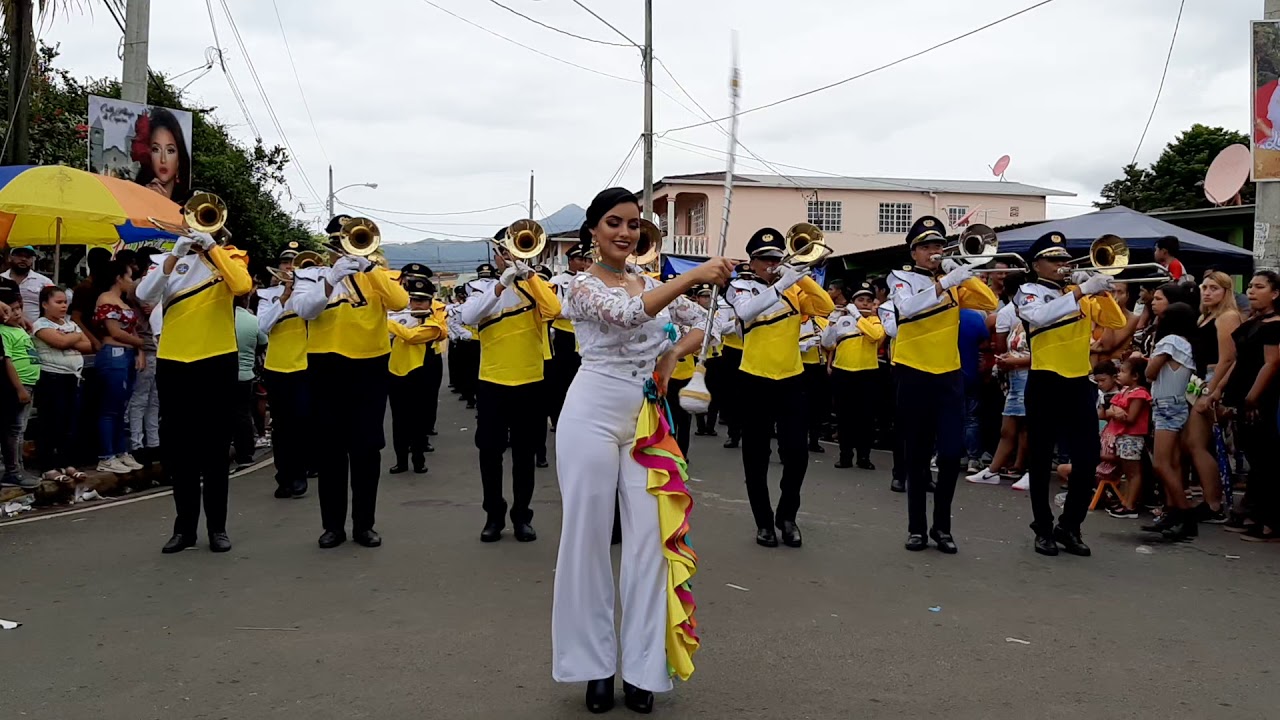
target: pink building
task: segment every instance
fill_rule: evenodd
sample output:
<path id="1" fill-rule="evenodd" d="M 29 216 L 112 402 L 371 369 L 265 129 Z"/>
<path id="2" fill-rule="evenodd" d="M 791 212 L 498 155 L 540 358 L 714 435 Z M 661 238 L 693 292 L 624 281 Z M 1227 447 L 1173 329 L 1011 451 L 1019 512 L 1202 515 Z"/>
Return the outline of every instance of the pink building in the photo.
<path id="1" fill-rule="evenodd" d="M 923 215 L 934 215 L 954 225 L 964 221 L 996 226 L 1046 220 L 1046 197 L 1074 197 L 1073 193 L 1005 181 L 962 181 L 889 178 L 803 177 L 784 178 L 772 175 L 735 175 L 733 204 L 726 256 L 743 258 L 746 241 L 759 228 L 769 226 L 784 232 L 795 222 L 810 222 L 822 228 L 836 256 L 899 245 L 913 221 Z M 715 252 L 721 230 L 724 172 L 663 177 L 654 187 L 654 207 L 665 233 L 664 254 L 704 256 Z"/>

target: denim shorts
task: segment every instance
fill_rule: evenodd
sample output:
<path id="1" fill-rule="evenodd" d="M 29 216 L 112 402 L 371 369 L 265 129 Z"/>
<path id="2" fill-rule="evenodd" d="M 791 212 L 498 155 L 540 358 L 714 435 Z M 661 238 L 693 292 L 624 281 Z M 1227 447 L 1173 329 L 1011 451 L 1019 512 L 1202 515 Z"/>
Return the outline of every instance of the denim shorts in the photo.
<path id="1" fill-rule="evenodd" d="M 1145 437 L 1141 436 L 1123 435 L 1115 438 L 1115 446 L 1116 454 L 1121 460 L 1130 461 L 1134 461 L 1141 460 L 1145 444 Z"/>
<path id="2" fill-rule="evenodd" d="M 1153 415 L 1155 430 L 1178 432 L 1182 430 L 1189 418 L 1190 406 L 1183 397 L 1173 397 L 1169 398 L 1158 398 L 1154 400 Z"/>
<path id="3" fill-rule="evenodd" d="M 1002 415 L 1016 417 L 1026 417 L 1025 392 L 1027 380 L 1027 370 L 1009 372 L 1008 381 L 1009 387 Z"/>

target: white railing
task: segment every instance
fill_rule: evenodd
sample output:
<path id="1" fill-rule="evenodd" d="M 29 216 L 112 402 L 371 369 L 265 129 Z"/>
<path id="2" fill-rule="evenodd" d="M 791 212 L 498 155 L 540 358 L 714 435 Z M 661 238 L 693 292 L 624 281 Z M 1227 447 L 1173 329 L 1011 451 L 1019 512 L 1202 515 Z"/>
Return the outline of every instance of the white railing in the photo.
<path id="1" fill-rule="evenodd" d="M 704 235 L 676 235 L 670 237 L 670 247 L 663 251 L 668 253 L 678 255 L 708 256 L 708 237 Z"/>

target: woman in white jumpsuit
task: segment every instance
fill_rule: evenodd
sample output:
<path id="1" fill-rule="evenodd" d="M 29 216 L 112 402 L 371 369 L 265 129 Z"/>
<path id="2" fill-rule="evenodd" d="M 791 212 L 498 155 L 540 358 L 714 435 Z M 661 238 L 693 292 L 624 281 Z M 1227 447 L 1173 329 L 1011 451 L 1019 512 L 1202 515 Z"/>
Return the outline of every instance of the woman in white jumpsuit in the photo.
<path id="1" fill-rule="evenodd" d="M 645 382 L 653 377 L 664 388 L 679 358 L 700 351 L 704 332 L 699 328 L 674 341 L 674 326 L 704 327 L 706 311 L 683 296 L 688 289 L 700 283 L 724 284 L 732 270 L 732 263 L 717 257 L 663 285 L 626 264 L 639 239 L 639 204 L 634 194 L 620 187 L 600 192 L 585 214 L 597 258 L 592 268 L 575 276 L 566 295 L 562 314 L 573 322 L 583 362 L 567 393 L 556 434 L 557 465 L 564 513 L 554 586 L 553 625 L 553 678 L 560 682 L 587 682 L 586 704 L 593 713 L 612 709 L 618 653 L 613 614 L 615 602 L 610 545 L 616 497 L 620 507 L 623 540 L 620 589 L 622 594 L 622 669 L 626 706 L 640 713 L 651 712 L 654 693 L 672 689 L 666 656 L 668 572 L 659 525 L 659 500 L 648 490 L 648 471 L 632 457 L 638 419 L 645 402 Z"/>

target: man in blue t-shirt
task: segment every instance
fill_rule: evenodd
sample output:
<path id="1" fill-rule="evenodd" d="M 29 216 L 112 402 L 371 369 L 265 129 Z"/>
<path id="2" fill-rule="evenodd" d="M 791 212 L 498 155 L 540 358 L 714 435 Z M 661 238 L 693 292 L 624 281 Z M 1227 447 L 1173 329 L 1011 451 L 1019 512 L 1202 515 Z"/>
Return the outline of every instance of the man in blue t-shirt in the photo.
<path id="1" fill-rule="evenodd" d="M 990 341 L 985 312 L 964 308 L 960 309 L 959 345 L 965 400 L 964 442 L 970 472 L 976 472 L 981 467 L 981 440 L 979 404 L 982 383 L 980 373 L 982 348 Z"/>

